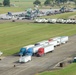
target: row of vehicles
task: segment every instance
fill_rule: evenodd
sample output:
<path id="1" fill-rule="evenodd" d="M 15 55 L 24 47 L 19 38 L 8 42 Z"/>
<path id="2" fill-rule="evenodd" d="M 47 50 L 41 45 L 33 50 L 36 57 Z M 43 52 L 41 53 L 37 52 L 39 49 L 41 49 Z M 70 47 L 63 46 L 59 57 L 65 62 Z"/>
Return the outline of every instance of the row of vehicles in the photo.
<path id="1" fill-rule="evenodd" d="M 0 20 L 23 20 L 28 18 L 26 16 L 25 18 L 25 13 L 23 13 L 19 14 L 9 15 L 8 14 L 0 16 Z"/>
<path id="2" fill-rule="evenodd" d="M 7 12 L 8 13 L 2 16 L 0 16 L 0 19 L 3 20 L 8 20 L 12 19 L 17 20 L 22 20 L 27 19 L 31 20 L 41 16 L 47 16 L 56 14 L 60 14 L 66 12 L 72 12 L 72 10 L 70 9 L 68 9 L 64 7 L 63 7 L 59 9 L 43 9 L 39 10 L 38 8 L 34 8 L 34 9 L 29 8 L 23 12 L 19 12 L 15 13 Z"/>
<path id="3" fill-rule="evenodd" d="M 56 23 L 69 24 L 76 24 L 76 19 L 54 19 L 48 18 L 50 19 L 44 18 L 38 18 L 33 21 L 36 23 Z"/>
<path id="4" fill-rule="evenodd" d="M 67 42 L 68 42 L 68 36 L 60 36 L 62 37 L 57 37 L 51 38 L 48 40 L 44 40 L 36 43 L 32 45 L 28 45 L 21 48 L 19 53 L 20 59 L 19 57 L 19 62 L 26 62 L 31 61 L 33 55 L 38 56 L 36 57 L 40 57 L 44 55 L 49 52 L 53 52 L 56 46 L 58 46 Z"/>

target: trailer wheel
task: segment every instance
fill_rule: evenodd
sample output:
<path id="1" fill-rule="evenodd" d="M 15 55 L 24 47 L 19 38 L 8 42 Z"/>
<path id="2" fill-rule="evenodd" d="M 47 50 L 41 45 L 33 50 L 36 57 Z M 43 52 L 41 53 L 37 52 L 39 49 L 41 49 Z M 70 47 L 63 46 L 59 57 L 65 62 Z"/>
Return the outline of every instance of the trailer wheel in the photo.
<path id="1" fill-rule="evenodd" d="M 52 53 L 54 50 L 51 51 L 51 52 Z"/>
<path id="2" fill-rule="evenodd" d="M 61 44 L 57 45 L 57 46 L 61 46 L 59 45 Z"/>
<path id="3" fill-rule="evenodd" d="M 53 46 L 56 47 L 58 46 Z"/>
<path id="4" fill-rule="evenodd" d="M 69 41 L 64 42 L 67 43 Z"/>

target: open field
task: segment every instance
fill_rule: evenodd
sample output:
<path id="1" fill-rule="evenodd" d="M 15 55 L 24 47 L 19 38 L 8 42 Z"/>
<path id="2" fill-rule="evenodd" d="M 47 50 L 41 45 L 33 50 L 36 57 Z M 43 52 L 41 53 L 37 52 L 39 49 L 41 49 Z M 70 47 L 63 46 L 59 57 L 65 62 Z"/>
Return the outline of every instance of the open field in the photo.
<path id="1" fill-rule="evenodd" d="M 17 22 L 19 23 L 15 22 L 16 23 L 10 22 L 9 23 L 7 22 L 5 23 L 1 23 L 0 26 L 0 49 L 4 54 L 5 55 L 9 55 L 13 54 L 17 52 L 19 52 L 20 48 L 24 46 L 29 44 L 33 44 L 37 42 L 42 40 L 51 38 L 52 37 L 66 35 L 70 36 L 76 34 L 76 25 L 74 24 L 66 24 L 68 25 L 64 24 L 49 24 L 45 23 L 47 24 L 44 24 L 40 23 L 42 24 L 31 23 L 27 23 L 23 22 L 25 23 Z"/>
<path id="2" fill-rule="evenodd" d="M 65 68 L 61 69 L 62 70 L 51 71 L 47 72 L 49 71 L 45 72 L 41 73 L 42 74 L 36 74 L 39 75 L 76 75 L 76 63 L 74 63 L 70 65 Z"/>

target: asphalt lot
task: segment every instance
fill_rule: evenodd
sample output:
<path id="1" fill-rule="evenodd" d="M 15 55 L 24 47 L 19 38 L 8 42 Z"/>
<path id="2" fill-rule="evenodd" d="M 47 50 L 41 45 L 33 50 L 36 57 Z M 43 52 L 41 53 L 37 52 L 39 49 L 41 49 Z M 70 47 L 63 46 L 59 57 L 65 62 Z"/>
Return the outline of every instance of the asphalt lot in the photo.
<path id="1" fill-rule="evenodd" d="M 76 35 L 69 37 L 69 39 L 68 43 L 64 44 L 61 45 L 55 48 L 54 52 L 50 53 L 47 53 L 45 56 L 41 57 L 37 57 L 33 56 L 32 59 L 33 60 L 27 63 L 18 63 L 19 56 L 9 56 L 1 60 L 0 61 L 0 75 L 33 75 L 39 72 L 41 72 L 52 68 L 53 66 L 54 68 L 54 65 L 63 60 L 67 58 L 75 55 L 76 53 Z M 15 68 L 14 66 L 15 64 Z"/>

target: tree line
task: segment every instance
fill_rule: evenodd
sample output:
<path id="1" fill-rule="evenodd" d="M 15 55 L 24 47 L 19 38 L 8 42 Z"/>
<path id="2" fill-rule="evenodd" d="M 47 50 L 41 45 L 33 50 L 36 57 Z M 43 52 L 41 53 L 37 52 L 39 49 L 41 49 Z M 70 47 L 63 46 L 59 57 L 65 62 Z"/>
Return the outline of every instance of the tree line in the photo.
<path id="1" fill-rule="evenodd" d="M 4 5 L 5 6 L 10 6 L 10 0 L 3 0 L 3 3 L 0 3 L 0 6 Z"/>
<path id="2" fill-rule="evenodd" d="M 57 4 L 58 5 L 62 3 L 63 4 L 69 1 L 71 1 L 75 3 L 76 6 L 76 0 L 45 0 L 44 5 L 50 5 Z M 41 1 L 40 0 L 36 0 L 32 3 L 36 5 L 41 5 Z"/>
<path id="3" fill-rule="evenodd" d="M 44 5 L 47 5 L 45 6 L 50 5 L 54 5 L 55 4 L 60 5 L 62 3 L 63 4 L 69 1 L 71 1 L 75 3 L 76 6 L 76 0 L 45 0 L 44 3 Z M 3 3 L 0 3 L 0 7 L 2 5 L 6 6 L 10 6 L 10 0 L 3 0 Z M 35 5 L 41 5 L 41 1 L 40 0 L 36 0 L 32 3 Z"/>

